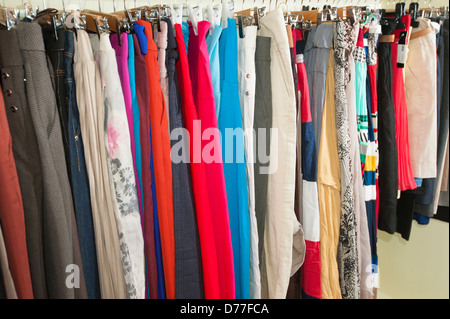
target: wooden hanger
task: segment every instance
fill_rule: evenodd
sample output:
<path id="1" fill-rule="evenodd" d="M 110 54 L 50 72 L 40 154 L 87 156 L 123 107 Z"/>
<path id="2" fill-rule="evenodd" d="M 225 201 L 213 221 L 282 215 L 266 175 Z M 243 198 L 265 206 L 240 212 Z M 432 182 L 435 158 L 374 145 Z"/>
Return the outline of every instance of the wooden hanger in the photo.
<path id="1" fill-rule="evenodd" d="M 291 11 L 291 15 L 292 14 L 302 15 L 304 18 L 304 20 L 308 20 L 311 21 L 312 24 L 317 24 L 318 17 L 319 11 L 317 10 L 314 10 L 310 11 Z"/>
<path id="2" fill-rule="evenodd" d="M 121 22 L 123 17 L 122 17 L 118 15 L 109 13 L 105 13 L 93 10 L 87 9 L 85 9 L 82 13 L 82 15 L 88 15 L 93 17 L 100 17 L 101 22 L 102 18 L 106 18 L 106 20 L 109 26 L 110 31 L 114 32 L 118 32 L 118 27 L 120 27 L 122 23 Z"/>

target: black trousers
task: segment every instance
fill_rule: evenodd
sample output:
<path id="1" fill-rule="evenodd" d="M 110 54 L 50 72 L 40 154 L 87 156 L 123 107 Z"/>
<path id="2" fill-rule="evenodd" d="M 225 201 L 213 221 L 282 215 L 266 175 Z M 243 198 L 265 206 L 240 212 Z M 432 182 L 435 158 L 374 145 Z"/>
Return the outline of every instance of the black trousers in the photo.
<path id="1" fill-rule="evenodd" d="M 377 86 L 378 104 L 379 157 L 379 215 L 378 228 L 391 234 L 396 231 L 397 221 L 397 203 L 398 181 L 397 158 L 397 144 L 395 132 L 395 112 L 392 88 L 393 83 L 391 43 L 380 42 L 378 48 L 378 59 L 379 63 L 378 70 L 378 82 Z M 385 35 L 391 34 L 395 28 L 395 24 L 390 23 L 388 27 L 384 28 L 383 33 Z"/>

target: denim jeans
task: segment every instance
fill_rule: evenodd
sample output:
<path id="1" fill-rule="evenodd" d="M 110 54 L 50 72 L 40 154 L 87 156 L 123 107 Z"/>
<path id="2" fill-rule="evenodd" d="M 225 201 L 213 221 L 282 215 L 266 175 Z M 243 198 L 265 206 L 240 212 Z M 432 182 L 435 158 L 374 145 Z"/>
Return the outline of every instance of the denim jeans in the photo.
<path id="1" fill-rule="evenodd" d="M 72 185 L 72 193 L 78 231 L 80 247 L 88 297 L 90 299 L 95 299 L 100 298 L 100 291 L 97 262 L 96 250 L 89 189 L 89 184 L 86 169 L 83 143 L 81 135 L 79 113 L 77 105 L 73 69 L 74 44 L 73 40 L 74 34 L 69 31 L 65 31 L 64 58 L 64 82 L 67 96 L 66 99 L 67 104 L 68 120 L 67 127 L 70 170 L 70 174 Z"/>

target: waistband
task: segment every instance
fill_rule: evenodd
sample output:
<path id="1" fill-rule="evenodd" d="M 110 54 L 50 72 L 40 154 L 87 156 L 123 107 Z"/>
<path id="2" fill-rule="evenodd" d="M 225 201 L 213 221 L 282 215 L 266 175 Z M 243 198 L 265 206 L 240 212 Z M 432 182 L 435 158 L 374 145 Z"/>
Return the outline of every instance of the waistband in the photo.
<path id="1" fill-rule="evenodd" d="M 45 49 L 41 26 L 37 23 L 33 22 L 23 22 L 18 24 L 16 28 L 17 28 L 18 40 L 20 48 L 25 51 L 45 51 Z"/>
<path id="2" fill-rule="evenodd" d="M 11 31 L 4 30 L 0 30 L 0 43 L 7 43 L 7 45 L 0 45 L 0 65 L 4 67 L 7 66 L 23 66 L 23 61 L 18 40 L 18 35 L 16 30 L 9 30 Z"/>
<path id="3" fill-rule="evenodd" d="M 434 31 L 434 28 L 431 26 L 427 27 L 427 28 L 417 32 L 411 34 L 410 39 L 411 40 L 424 36 Z"/>

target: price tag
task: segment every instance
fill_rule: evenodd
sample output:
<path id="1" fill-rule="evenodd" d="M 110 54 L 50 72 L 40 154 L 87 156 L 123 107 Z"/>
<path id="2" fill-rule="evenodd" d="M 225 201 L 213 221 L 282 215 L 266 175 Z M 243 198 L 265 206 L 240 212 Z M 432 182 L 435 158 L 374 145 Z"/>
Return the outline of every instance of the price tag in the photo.
<path id="1" fill-rule="evenodd" d="M 407 52 L 406 39 L 407 33 L 408 32 L 404 31 L 402 33 L 401 31 L 400 37 L 398 42 L 397 51 L 397 67 L 400 68 L 404 68 L 406 61 Z"/>
<path id="2" fill-rule="evenodd" d="M 365 38 L 364 37 L 363 42 L 364 47 L 368 47 L 368 40 L 369 39 Z"/>
<path id="3" fill-rule="evenodd" d="M 407 46 L 403 44 L 398 44 L 397 55 L 397 67 L 400 68 L 404 68 L 406 61 L 406 54 Z"/>

